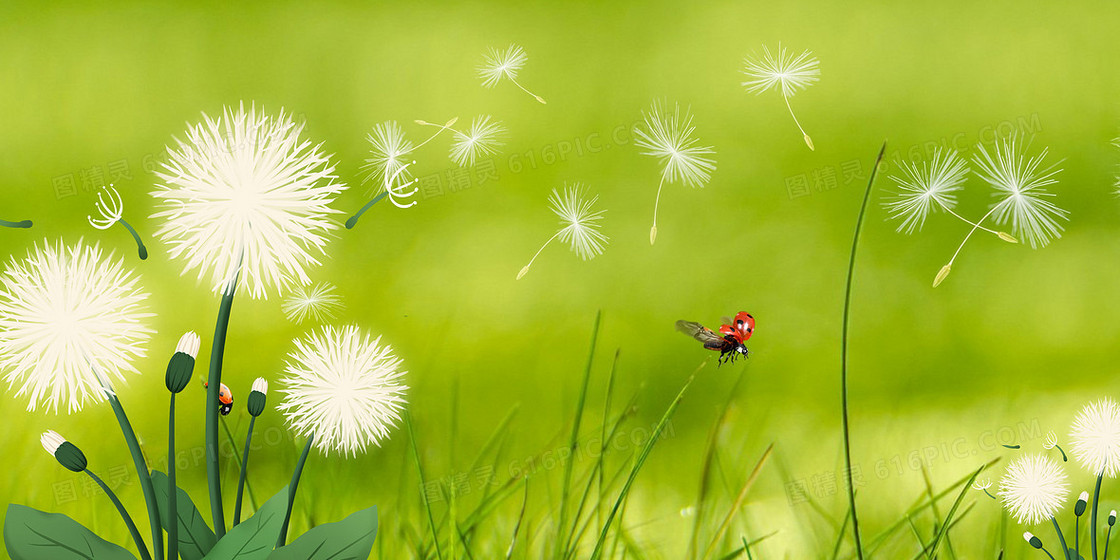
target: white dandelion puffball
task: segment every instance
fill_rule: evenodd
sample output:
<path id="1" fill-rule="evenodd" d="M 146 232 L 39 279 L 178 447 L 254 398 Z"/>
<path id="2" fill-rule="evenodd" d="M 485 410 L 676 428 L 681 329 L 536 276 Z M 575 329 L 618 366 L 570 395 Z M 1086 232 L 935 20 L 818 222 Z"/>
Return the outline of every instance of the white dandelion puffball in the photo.
<path id="1" fill-rule="evenodd" d="M 288 320 L 297 323 L 302 323 L 309 319 L 321 322 L 335 317 L 336 312 L 342 308 L 341 297 L 335 293 L 335 286 L 325 283 L 321 283 L 313 286 L 296 286 L 285 300 L 281 307 Z"/>
<path id="2" fill-rule="evenodd" d="M 598 199 L 597 195 L 588 199 L 581 184 L 577 183 L 571 186 L 566 186 L 562 193 L 554 188 L 549 198 L 550 209 L 560 218 L 561 228 L 558 233 L 559 239 L 566 244 L 583 260 L 588 260 L 602 254 L 608 238 L 599 231 L 605 210 L 592 210 Z"/>
<path id="3" fill-rule="evenodd" d="M 1020 524 L 1033 525 L 1053 517 L 1064 502 L 1069 492 L 1066 476 L 1058 463 L 1040 454 L 1028 454 L 1011 463 L 1001 481 L 998 493 L 1001 497 L 1005 508 Z"/>
<path id="4" fill-rule="evenodd" d="M 254 106 L 247 113 L 241 105 L 236 111 L 227 107 L 216 120 L 203 114 L 203 122 L 187 128 L 186 140 L 177 140 L 177 148 L 168 147 L 169 160 L 154 172 L 160 180 L 152 194 L 161 210 L 152 216 L 163 223 L 155 234 L 168 246 L 171 257 L 184 259 L 185 273 L 196 269 L 200 280 L 209 275 L 215 291 L 227 292 L 235 284 L 256 298 L 267 297 L 268 291 L 310 282 L 305 269 L 320 264 L 316 255 L 322 256 L 329 232 L 339 226 L 330 216 L 340 212 L 328 206 L 347 187 L 335 182 L 334 167 L 319 146 L 300 138 L 303 127 L 282 111 L 274 117 L 258 113 Z"/>
<path id="5" fill-rule="evenodd" d="M 1115 477 L 1120 470 L 1120 408 L 1115 401 L 1105 398 L 1085 406 L 1076 417 L 1071 427 L 1070 438 L 1070 452 L 1087 470 L 1096 475 L 1102 474 L 1110 478 Z"/>
<path id="6" fill-rule="evenodd" d="M 484 61 L 478 68 L 479 77 L 483 80 L 484 87 L 491 88 L 495 86 L 504 79 L 516 80 L 517 74 L 524 66 L 528 58 L 522 47 L 512 43 L 504 52 L 490 47 L 484 57 Z"/>
<path id="7" fill-rule="evenodd" d="M 398 177 L 403 182 L 408 182 L 411 178 L 411 174 L 407 169 L 407 165 L 411 160 L 410 154 L 414 148 L 413 143 L 405 138 L 403 128 L 395 121 L 388 121 L 374 125 L 371 133 L 366 136 L 370 144 L 370 155 L 365 161 L 363 168 L 367 173 L 367 180 L 373 182 L 377 189 L 383 189 L 388 180 L 399 173 Z"/>
<path id="8" fill-rule="evenodd" d="M 355 325 L 341 328 L 323 327 L 295 341 L 295 349 L 289 354 L 280 392 L 286 396 L 279 408 L 293 430 L 303 436 L 314 436 L 315 446 L 324 454 L 334 451 L 348 456 L 363 452 L 370 444 L 379 445 L 401 418 L 407 387 L 400 383 L 405 372 L 401 368 L 402 360 L 394 355 L 391 346 L 381 344 L 380 337 L 372 338 Z"/>
<path id="9" fill-rule="evenodd" d="M 776 57 L 764 45 L 762 57 L 754 57 L 745 60 L 743 72 L 749 79 L 741 84 L 751 93 L 760 94 L 771 89 L 778 88 L 784 97 L 791 97 L 799 90 L 803 90 L 818 81 L 820 76 L 819 61 L 808 49 L 795 57 L 779 44 Z"/>
<path id="10" fill-rule="evenodd" d="M 902 162 L 900 166 L 903 175 L 889 177 L 898 185 L 898 191 L 893 199 L 883 204 L 891 219 L 898 219 L 902 221 L 897 230 L 909 234 L 921 230 L 930 212 L 937 210 L 952 210 L 957 204 L 955 192 L 960 190 L 968 171 L 967 164 L 956 151 L 937 149 L 930 162 Z"/>
<path id="11" fill-rule="evenodd" d="M 499 147 L 503 145 L 501 138 L 506 134 L 506 128 L 498 121 L 491 121 L 491 117 L 483 115 L 474 118 L 467 132 L 454 131 L 450 154 L 450 159 L 460 166 L 473 166 L 477 160 L 497 153 Z"/>
<path id="12" fill-rule="evenodd" d="M 674 111 L 670 114 L 662 109 L 660 103 L 655 101 L 649 111 L 643 113 L 644 123 L 636 128 L 635 144 L 644 150 L 642 154 L 656 157 L 663 165 L 662 179 L 672 183 L 679 181 L 690 187 L 702 187 L 709 181 L 712 173 L 715 169 L 715 161 L 708 156 L 715 155 L 712 147 L 698 146 L 698 139 L 693 136 L 695 128 L 692 124 L 693 117 L 686 108 L 682 117 L 679 105 L 674 105 Z"/>
<path id="13" fill-rule="evenodd" d="M 139 373 L 132 364 L 133 359 L 145 356 L 144 346 L 154 331 L 145 326 L 145 320 L 155 315 L 146 312 L 143 304 L 149 296 L 138 287 L 137 277 L 123 266 L 123 261 L 104 254 L 97 244 L 89 245 L 82 241 L 67 247 L 60 241 L 54 244 L 46 242 L 29 250 L 26 258 L 10 260 L 0 278 L 0 370 L 17 397 L 29 397 L 28 410 L 34 410 L 40 405 L 57 413 L 60 405 L 65 405 L 69 413 L 79 411 L 88 399 L 97 402 L 104 400 L 114 381 L 124 381 L 123 372 Z"/>
<path id="14" fill-rule="evenodd" d="M 1042 168 L 1042 163 L 1048 153 L 1047 148 L 1028 160 L 1024 155 L 1026 148 L 1017 134 L 997 141 L 991 153 L 981 144 L 976 147 L 978 152 L 972 159 L 978 168 L 977 175 L 995 189 L 995 196 L 1002 198 L 993 208 L 994 219 L 1001 224 L 1012 223 L 1012 231 L 1014 235 L 1029 242 L 1032 248 L 1044 247 L 1052 239 L 1060 237 L 1063 229 L 1058 220 L 1068 220 L 1069 212 L 1056 206 L 1050 201 L 1055 195 L 1042 189 L 1058 182 L 1054 177 L 1063 170 L 1054 164 Z"/>

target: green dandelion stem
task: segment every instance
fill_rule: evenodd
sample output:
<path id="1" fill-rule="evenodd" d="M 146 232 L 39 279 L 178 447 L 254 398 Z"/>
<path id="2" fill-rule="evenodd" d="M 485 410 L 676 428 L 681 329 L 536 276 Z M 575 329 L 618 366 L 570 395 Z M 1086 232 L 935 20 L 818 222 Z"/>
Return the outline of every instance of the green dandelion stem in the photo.
<path id="1" fill-rule="evenodd" d="M 251 417 L 240 466 L 240 473 L 236 496 L 235 508 L 232 526 L 237 526 L 240 521 L 244 488 L 246 483 L 248 458 L 252 439 L 255 421 L 255 416 Z M 251 488 L 249 493 L 252 494 Z"/>
<path id="2" fill-rule="evenodd" d="M 152 560 L 152 557 L 135 523 L 119 499 L 111 489 L 97 476 L 91 471 L 87 469 L 83 471 L 105 492 L 119 512 L 127 527 L 140 553 L 142 560 Z"/>
<path id="3" fill-rule="evenodd" d="M 982 491 L 989 497 L 994 500 L 998 501 L 998 499 L 990 493 L 988 492 L 987 488 L 982 489 Z"/>
<path id="4" fill-rule="evenodd" d="M 16 222 L 4 220 L 0 219 L 0 226 L 19 229 L 24 229 L 31 228 L 34 223 L 30 220 L 24 220 Z"/>
<path id="5" fill-rule="evenodd" d="M 218 394 L 221 384 L 221 373 L 226 339 L 233 300 L 237 284 L 236 275 L 222 297 L 216 324 L 207 383 L 207 397 L 205 410 L 207 479 L 215 534 L 220 539 L 226 532 L 221 492 L 218 440 L 218 425 L 219 407 Z"/>
<path id="6" fill-rule="evenodd" d="M 149 518 L 153 540 L 153 551 L 156 558 L 163 558 L 163 532 L 157 503 L 149 469 L 135 433 L 124 410 L 116 396 L 106 387 L 107 397 L 116 416 L 134 463 L 148 510 Z"/>
<path id="7" fill-rule="evenodd" d="M 1043 548 L 1040 549 L 1052 560 L 1056 560 L 1052 554 L 1043 547 Z"/>
<path id="8" fill-rule="evenodd" d="M 229 428 L 225 416 L 220 419 L 233 456 L 236 462 L 238 469 L 243 469 L 244 462 L 241 457 L 241 452 L 236 446 L 232 431 Z M 258 508 L 258 503 L 250 483 L 246 478 L 245 483 L 248 492 L 250 504 L 254 511 Z M 255 418 L 251 417 L 250 430 Z M 248 452 L 246 447 L 245 454 Z"/>
<path id="9" fill-rule="evenodd" d="M 842 422 L 844 457 L 846 469 L 847 491 L 857 558 L 863 560 L 864 556 L 859 528 L 855 496 L 855 488 L 853 484 L 848 403 L 848 351 L 852 289 L 854 277 L 857 252 L 863 224 L 874 182 L 886 149 L 886 143 L 884 141 L 872 170 L 857 219 L 850 256 L 846 285 L 843 313 L 841 360 L 841 386 Z"/>
<path id="10" fill-rule="evenodd" d="M 1051 520 L 1055 529 L 1061 548 L 1064 552 L 1065 558 L 1069 559 L 1069 555 L 1068 548 L 1065 541 L 1064 536 L 1061 530 L 1060 526 L 1054 517 L 1051 517 Z"/>
<path id="11" fill-rule="evenodd" d="M 1002 444 L 1002 446 L 1008 449 L 1012 449 L 1014 450 L 1021 449 L 1021 445 L 1012 445 Z"/>
<path id="12" fill-rule="evenodd" d="M 352 216 L 346 221 L 345 226 L 348 229 L 353 229 L 362 215 L 367 211 L 375 204 L 381 200 L 389 194 L 387 190 L 380 193 L 363 206 L 359 211 Z"/>
<path id="13" fill-rule="evenodd" d="M 298 484 L 315 437 L 313 432 L 309 437 L 295 468 L 289 487 L 289 493 L 287 509 L 280 532 L 276 548 L 283 547 L 286 543 L 286 537 Z"/>
<path id="14" fill-rule="evenodd" d="M 1091 550 L 1094 560 L 1098 560 L 1097 551 L 1097 538 L 1098 516 L 1098 511 L 1103 474 L 1103 470 L 1096 479 L 1091 517 Z"/>
<path id="15" fill-rule="evenodd" d="M 1108 548 L 1112 529 L 1112 525 L 1110 525 L 1106 534 L 1102 558 L 1107 559 L 1108 557 Z"/>
<path id="16" fill-rule="evenodd" d="M 146 260 L 148 256 L 148 251 L 136 230 L 126 221 L 122 218 L 117 220 L 121 225 L 126 228 L 133 238 L 137 245 L 139 257 L 142 260 Z"/>
<path id="17" fill-rule="evenodd" d="M 1055 444 L 1054 448 L 1057 448 L 1060 452 L 1062 456 L 1063 460 L 1063 462 L 1068 462 L 1068 459 L 1066 454 L 1062 448 L 1058 445 Z"/>
<path id="18" fill-rule="evenodd" d="M 175 403 L 176 393 L 172 392 L 170 397 L 169 414 L 168 459 L 167 469 L 168 473 L 168 512 L 166 517 L 169 521 L 178 519 L 177 510 L 176 462 L 175 447 Z M 172 560 L 178 560 L 178 522 L 169 522 L 167 529 L 168 540 L 167 551 L 168 558 Z"/>

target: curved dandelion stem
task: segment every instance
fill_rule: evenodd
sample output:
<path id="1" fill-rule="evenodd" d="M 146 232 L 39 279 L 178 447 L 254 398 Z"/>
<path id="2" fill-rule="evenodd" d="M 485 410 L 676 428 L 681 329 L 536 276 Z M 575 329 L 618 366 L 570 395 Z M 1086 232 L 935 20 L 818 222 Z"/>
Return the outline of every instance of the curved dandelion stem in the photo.
<path id="1" fill-rule="evenodd" d="M 542 104 L 546 104 L 546 101 L 540 96 L 535 94 L 527 89 L 523 86 L 514 78 L 510 75 L 510 81 L 519 88 L 526 93 L 535 98 L 538 102 Z"/>
<path id="2" fill-rule="evenodd" d="M 653 223 L 650 232 L 650 242 L 652 246 L 655 242 L 657 233 L 657 226 L 656 221 L 658 212 L 660 195 L 663 187 L 665 176 L 666 175 L 662 174 L 655 199 L 655 205 L 653 213 Z"/>
<path id="3" fill-rule="evenodd" d="M 454 117 L 445 124 L 442 125 L 421 120 L 415 120 L 416 124 L 427 126 L 432 126 L 440 129 L 434 133 L 422 142 L 411 149 L 410 152 L 415 150 L 423 146 L 441 134 L 445 130 L 456 132 L 452 127 L 457 121 L 459 117 Z"/>
<path id="4" fill-rule="evenodd" d="M 280 548 L 286 544 L 286 534 L 288 529 L 295 496 L 299 481 L 315 437 L 313 432 L 309 437 L 295 468 L 289 487 L 289 494 L 288 498 L 287 509 L 279 535 L 276 548 Z"/>
<path id="5" fill-rule="evenodd" d="M 1061 548 L 1065 552 L 1064 556 L 1068 559 L 1069 555 L 1069 550 L 1060 527 L 1055 517 L 1051 517 L 1051 520 L 1055 529 Z"/>
<path id="6" fill-rule="evenodd" d="M 1054 448 L 1057 448 L 1060 452 L 1062 456 L 1063 460 L 1063 462 L 1068 462 L 1068 459 L 1066 454 L 1062 448 L 1059 445 L 1055 444 Z"/>
<path id="7" fill-rule="evenodd" d="M 205 439 L 208 486 L 212 512 L 213 528 L 219 539 L 226 533 L 221 491 L 220 471 L 218 461 L 218 423 L 219 409 L 218 394 L 220 387 L 225 345 L 234 297 L 240 272 L 240 267 L 223 293 L 216 323 L 207 383 L 207 398 L 205 410 Z M 243 252 L 240 260 L 243 262 Z"/>
<path id="8" fill-rule="evenodd" d="M 990 493 L 988 492 L 987 488 L 983 488 L 982 491 L 989 497 L 994 500 L 998 501 L 998 499 Z"/>
<path id="9" fill-rule="evenodd" d="M 938 200 L 939 205 L 943 210 L 959 219 L 965 223 L 981 230 L 995 235 L 1001 239 L 1013 243 L 1018 243 L 1018 240 L 1005 232 L 1001 232 L 990 229 L 963 217 L 956 212 L 939 201 Z"/>
<path id="10" fill-rule="evenodd" d="M 24 220 L 16 222 L 4 220 L 0 219 L 0 226 L 11 228 L 18 228 L 22 229 L 31 228 L 34 223 L 30 220 Z"/>
<path id="11" fill-rule="evenodd" d="M 563 229 L 558 231 L 541 246 L 531 259 L 528 264 L 524 266 L 518 274 L 516 279 L 521 279 L 527 272 L 539 254 L 554 240 L 565 230 Z"/>
<path id="12" fill-rule="evenodd" d="M 957 249 L 948 263 L 942 270 L 942 272 L 946 277 L 947 275 L 946 269 L 950 269 L 958 255 L 972 235 L 990 215 L 997 209 L 994 207 L 980 219 L 978 223 L 974 224 Z M 944 278 L 943 274 L 939 274 L 939 280 L 934 283 L 935 288 Z"/>
<path id="13" fill-rule="evenodd" d="M 122 218 L 117 220 L 122 226 L 126 228 L 133 238 L 137 245 L 139 257 L 142 260 L 146 260 L 148 256 L 148 251 L 136 230 L 125 220 Z"/>
<path id="14" fill-rule="evenodd" d="M 1105 541 L 1102 558 L 1108 559 L 1108 548 L 1112 529 L 1113 525 L 1110 525 L 1106 534 Z"/>
<path id="15" fill-rule="evenodd" d="M 176 393 L 171 391 L 169 409 L 168 461 L 167 467 L 168 485 L 167 511 L 166 520 L 178 520 L 176 471 L 175 436 L 175 409 Z M 169 559 L 175 560 L 179 559 L 178 543 L 178 521 L 170 522 L 166 528 L 168 538 L 167 555 Z"/>
<path id="16" fill-rule="evenodd" d="M 384 198 L 389 195 L 388 191 L 382 191 L 367 203 L 356 213 L 346 221 L 345 226 L 348 229 L 353 229 L 360 217 L 375 204 Z"/>
<path id="17" fill-rule="evenodd" d="M 1052 554 L 1043 547 L 1039 550 L 1042 550 L 1050 559 L 1051 560 L 1056 560 Z"/>
<path id="18" fill-rule="evenodd" d="M 794 113 L 790 104 L 788 96 L 783 95 L 787 107 L 796 125 L 803 134 L 804 140 L 810 150 L 815 151 L 815 148 L 810 136 L 805 131 Z"/>
<path id="19" fill-rule="evenodd" d="M 1099 499 L 1103 475 L 1103 471 L 1097 475 L 1096 481 L 1091 516 L 1091 550 L 1094 560 L 1098 559 L 1097 552 L 1097 523 L 1098 515 Z"/>
<path id="20" fill-rule="evenodd" d="M 126 525 L 140 553 L 142 560 L 152 560 L 152 557 L 135 523 L 119 499 L 111 489 L 98 477 L 91 470 L 85 469 L 84 471 L 106 494 L 110 499 L 120 514 Z"/>
<path id="21" fill-rule="evenodd" d="M 256 416 L 251 416 L 247 435 L 242 457 L 240 464 L 240 473 L 236 495 L 234 517 L 233 516 L 232 526 L 237 526 L 240 522 L 241 512 L 243 500 L 243 491 L 246 485 L 247 471 L 247 466 Z M 250 500 L 254 502 L 255 509 L 255 500 L 252 495 L 252 490 L 249 486 Z"/>

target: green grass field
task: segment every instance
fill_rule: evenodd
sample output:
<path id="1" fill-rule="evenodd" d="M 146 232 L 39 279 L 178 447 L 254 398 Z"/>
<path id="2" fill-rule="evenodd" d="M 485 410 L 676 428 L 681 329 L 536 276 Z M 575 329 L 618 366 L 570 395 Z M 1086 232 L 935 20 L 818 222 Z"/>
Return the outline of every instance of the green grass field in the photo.
<path id="1" fill-rule="evenodd" d="M 840 357 L 845 278 L 860 202 L 881 143 L 889 142 L 861 237 L 851 305 L 849 384 L 852 459 L 862 543 L 873 558 L 924 558 L 967 479 L 986 462 L 994 493 L 1006 465 L 1025 452 L 1040 452 L 1050 429 L 1067 452 L 1073 416 L 1091 400 L 1120 397 L 1116 379 L 1120 202 L 1114 195 L 1118 166 L 1118 10 L 1109 4 L 950 1 L 931 4 L 772 2 L 577 2 L 166 4 L 4 3 L 0 13 L 0 220 L 33 220 L 32 229 L 0 228 L 0 252 L 6 263 L 46 240 L 99 242 L 139 273 L 156 333 L 119 395 L 154 466 L 167 461 L 165 363 L 181 333 L 194 329 L 203 339 L 195 381 L 178 399 L 179 483 L 207 513 L 202 380 L 220 299 L 155 238 L 154 167 L 189 125 L 243 102 L 269 113 L 291 112 L 336 164 L 338 180 L 351 186 L 334 204 L 341 223 L 370 199 L 363 169 L 373 125 L 396 119 L 414 140 L 428 135 L 413 119 L 441 122 L 490 114 L 509 129 L 489 178 L 456 185 L 446 136 L 419 151 L 412 172 L 426 182 L 413 209 L 377 203 L 352 230 L 337 230 L 311 280 L 335 285 L 344 307 L 331 323 L 360 325 L 391 343 L 405 362 L 410 417 L 426 485 L 418 477 L 408 427 L 399 425 L 385 444 L 351 459 L 312 453 L 294 506 L 293 535 L 376 503 L 381 521 L 373 558 L 504 558 L 518 526 L 513 558 L 591 557 L 602 526 L 639 455 L 692 372 L 700 368 L 646 459 L 604 541 L 611 558 L 748 558 L 755 558 L 855 558 L 842 455 Z M 929 158 L 937 147 L 959 149 L 966 158 L 1010 132 L 1024 134 L 1060 166 L 1053 202 L 1071 213 L 1063 235 L 1041 250 L 975 235 L 936 290 L 930 284 L 969 229 L 961 221 L 936 213 L 916 235 L 898 234 L 881 205 L 901 162 Z M 44 454 L 37 436 L 52 428 L 79 445 L 145 530 L 144 500 L 110 407 L 90 404 L 78 413 L 25 412 L 28 400 L 4 385 L 1 493 L 6 502 L 67 514 L 106 539 L 134 550 L 127 531 L 106 496 Z M 633 126 L 656 98 L 690 108 L 701 144 L 714 146 L 717 169 L 703 190 L 668 183 L 661 195 L 656 246 L 648 235 L 661 166 L 634 146 Z M 237 296 L 222 377 L 242 402 L 254 377 L 278 381 L 293 341 L 315 325 L 286 320 L 275 291 L 266 300 Z M 982 492 L 969 489 L 937 549 L 946 558 L 1045 558 L 1021 538 L 1029 529 L 1060 555 L 1050 525 L 1021 526 Z M 585 262 L 556 242 L 544 250 L 522 280 L 514 276 L 555 229 L 548 192 L 579 181 L 598 194 L 609 242 L 603 255 Z M 816 148 L 807 149 L 779 94 L 744 91 L 743 58 L 778 43 L 820 58 L 821 80 L 789 101 Z M 257 506 L 287 483 L 302 445 L 275 409 L 258 418 L 250 481 Z M 758 318 L 749 360 L 716 367 L 714 355 L 673 329 L 678 318 L 710 325 L 741 309 Z M 152 256 L 142 262 L 124 229 L 95 230 L 88 222 L 98 185 L 113 182 Z M 487 47 L 523 46 L 529 58 L 517 80 L 548 101 L 543 106 L 508 82 L 486 90 L 475 72 Z M 1058 519 L 1072 542 L 1074 500 L 1095 478 L 1072 459 L 1064 465 L 1072 492 Z M 960 213 L 977 220 L 993 200 L 974 174 L 960 193 Z M 231 511 L 237 470 L 233 456 L 223 456 L 223 498 Z M 241 405 L 226 420 L 239 450 L 250 418 Z M 1120 483 L 1105 478 L 1100 509 L 1120 508 Z M 770 445 L 774 446 L 741 500 L 735 500 Z M 588 345 L 601 310 L 596 350 L 588 371 Z M 570 462 L 575 411 L 583 418 Z M 1090 559 L 1084 518 L 1080 552 Z"/>

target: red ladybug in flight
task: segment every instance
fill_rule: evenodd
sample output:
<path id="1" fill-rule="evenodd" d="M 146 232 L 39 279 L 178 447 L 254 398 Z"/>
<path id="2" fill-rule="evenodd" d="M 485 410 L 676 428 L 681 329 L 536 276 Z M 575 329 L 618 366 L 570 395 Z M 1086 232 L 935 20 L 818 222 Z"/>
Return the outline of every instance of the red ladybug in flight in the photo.
<path id="1" fill-rule="evenodd" d="M 755 326 L 755 319 L 748 312 L 740 311 L 733 319 L 723 318 L 724 323 L 720 327 L 718 333 L 696 322 L 680 320 L 676 322 L 676 328 L 683 333 L 688 335 L 703 343 L 704 348 L 720 352 L 719 364 L 729 361 L 734 362 L 735 358 L 739 356 L 748 357 L 749 352 L 744 343 L 752 336 Z"/>

